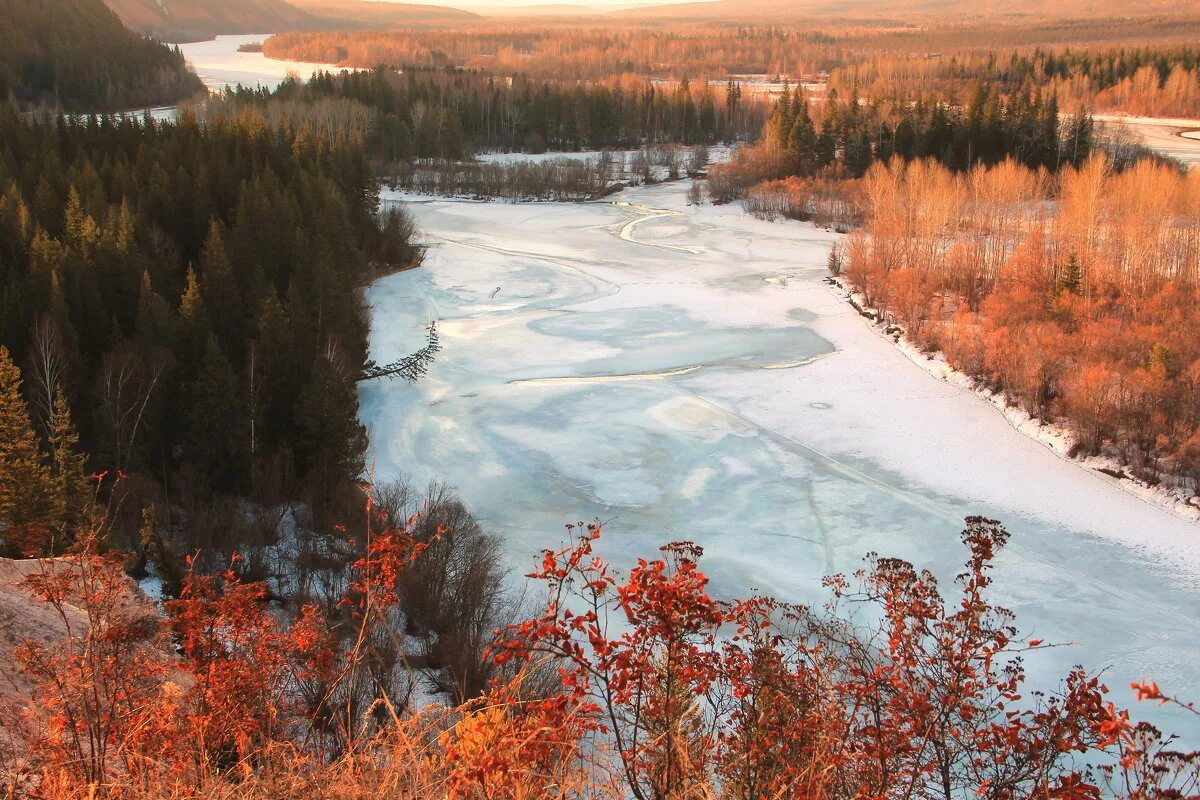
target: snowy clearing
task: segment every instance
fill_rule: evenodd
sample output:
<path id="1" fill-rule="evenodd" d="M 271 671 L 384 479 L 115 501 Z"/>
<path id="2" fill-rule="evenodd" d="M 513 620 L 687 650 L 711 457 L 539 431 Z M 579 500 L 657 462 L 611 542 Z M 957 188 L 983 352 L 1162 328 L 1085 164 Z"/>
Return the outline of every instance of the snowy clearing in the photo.
<path id="1" fill-rule="evenodd" d="M 938 379 L 917 365 L 855 312 L 824 278 L 827 252 L 836 235 L 806 225 L 759 222 L 735 207 L 686 206 L 687 181 L 624 191 L 607 201 L 582 204 L 521 204 L 430 201 L 411 205 L 418 228 L 433 245 L 423 268 L 383 278 L 368 291 L 375 315 L 371 357 L 382 363 L 421 345 L 426 323 L 437 318 L 444 349 L 420 384 L 365 384 L 360 393 L 379 479 L 398 472 L 451 482 L 486 526 L 503 536 L 514 565 L 524 571 L 540 548 L 560 545 L 564 523 L 597 518 L 607 522 L 601 552 L 622 566 L 673 539 L 691 538 L 705 547 L 704 567 L 719 597 L 759 590 L 792 601 L 822 600 L 821 575 L 857 569 L 868 551 L 904 557 L 951 582 L 965 553 L 957 539 L 964 515 L 983 514 L 1003 520 L 1014 536 L 997 569 L 997 593 L 1027 633 L 1075 645 L 1039 653 L 1026 660 L 1034 683 L 1047 689 L 1075 663 L 1104 668 L 1117 700 L 1128 703 L 1127 682 L 1148 675 L 1183 696 L 1200 696 L 1200 526 L 1137 498 L 1016 431 L 1002 412 L 963 387 Z M 1135 712 L 1200 744 L 1196 717 L 1142 704 Z"/>
<path id="2" fill-rule="evenodd" d="M 545 151 L 541 153 L 515 152 L 488 152 L 476 154 L 476 160 L 486 163 L 499 163 L 503 164 L 522 163 L 538 163 L 555 160 L 568 160 L 584 162 L 594 161 L 604 152 L 608 152 L 614 160 L 619 159 L 623 162 L 627 161 L 636 154 L 638 150 L 612 150 L 608 151 L 588 150 L 578 151 Z"/>
<path id="3" fill-rule="evenodd" d="M 544 161 L 564 159 L 580 161 L 593 161 L 600 157 L 602 153 L 607 153 L 614 162 L 627 164 L 643 151 L 639 149 L 611 149 L 607 150 L 547 151 L 540 153 L 516 152 L 486 152 L 475 155 L 477 161 L 489 163 L 519 163 L 526 162 L 539 163 Z M 728 160 L 735 147 L 728 144 L 707 145 L 711 163 Z M 661 145 L 652 147 L 656 149 L 668 149 L 675 148 L 686 154 L 690 146 Z"/>

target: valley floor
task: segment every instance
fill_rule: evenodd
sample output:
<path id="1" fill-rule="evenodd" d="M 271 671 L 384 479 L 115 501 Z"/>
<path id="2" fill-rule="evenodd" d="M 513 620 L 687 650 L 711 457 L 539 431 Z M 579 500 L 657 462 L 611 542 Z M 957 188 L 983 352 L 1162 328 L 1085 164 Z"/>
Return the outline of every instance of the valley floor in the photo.
<path id="1" fill-rule="evenodd" d="M 957 539 L 965 514 L 1002 518 L 1014 536 L 997 572 L 997 594 L 1031 635 L 1074 645 L 1039 653 L 1027 663 L 1034 683 L 1047 690 L 1074 663 L 1110 668 L 1105 679 L 1124 703 L 1128 681 L 1148 675 L 1182 697 L 1200 698 L 1200 526 L 1145 502 L 1015 430 L 1000 411 L 967 390 L 929 375 L 873 329 L 824 281 L 826 254 L 836 235 L 798 223 L 767 223 L 745 216 L 738 207 L 687 207 L 685 181 L 624 191 L 607 201 L 585 204 L 514 204 L 420 199 L 409 207 L 431 246 L 425 267 L 380 279 L 368 292 L 373 311 L 372 357 L 381 364 L 420 347 L 427 322 L 437 319 L 444 349 L 420 384 L 372 383 L 361 389 L 362 416 L 370 431 L 378 479 L 402 472 L 421 481 L 440 478 L 457 487 L 474 512 L 503 537 L 515 566 L 525 571 L 539 549 L 562 543 L 565 523 L 598 518 L 607 523 L 601 551 L 621 566 L 674 539 L 695 539 L 707 551 L 702 565 L 719 597 L 759 590 L 791 601 L 824 599 L 820 576 L 857 569 L 867 551 L 904 557 L 951 582 L 964 553 Z M 1200 746 L 1197 717 L 1142 705 L 1135 712 Z"/>

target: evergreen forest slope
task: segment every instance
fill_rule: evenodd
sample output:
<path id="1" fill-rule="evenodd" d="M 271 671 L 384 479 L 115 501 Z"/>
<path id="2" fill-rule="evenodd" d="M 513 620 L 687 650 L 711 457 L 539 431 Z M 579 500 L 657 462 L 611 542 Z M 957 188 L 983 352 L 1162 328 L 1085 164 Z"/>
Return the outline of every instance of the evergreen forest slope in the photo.
<path id="1" fill-rule="evenodd" d="M 74 112 L 116 110 L 170 103 L 202 90 L 201 82 L 189 71 L 181 54 L 159 43 L 141 37 L 123 27 L 120 20 L 99 0 L 6 0 L 0 4 L 0 95 L 22 107 L 47 107 Z"/>

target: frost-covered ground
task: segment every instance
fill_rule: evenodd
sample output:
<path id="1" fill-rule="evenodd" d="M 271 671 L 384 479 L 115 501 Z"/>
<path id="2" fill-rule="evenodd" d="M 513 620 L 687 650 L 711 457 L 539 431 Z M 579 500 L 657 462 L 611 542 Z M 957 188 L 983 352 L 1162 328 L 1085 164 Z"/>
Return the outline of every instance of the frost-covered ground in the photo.
<path id="1" fill-rule="evenodd" d="M 1200 526 L 1140 500 L 1015 430 L 1001 412 L 964 388 L 936 379 L 871 329 L 823 278 L 832 234 L 800 224 L 773 224 L 751 219 L 735 207 L 687 207 L 684 182 L 625 191 L 606 203 L 541 205 L 431 201 L 411 205 L 418 227 L 434 245 L 423 268 L 383 278 L 368 293 L 375 312 L 371 356 L 382 364 L 421 346 L 427 321 L 437 318 L 444 348 L 426 379 L 415 385 L 370 383 L 360 393 L 379 478 L 401 472 L 451 482 L 488 527 L 502 535 L 515 566 L 526 568 L 539 548 L 561 544 L 565 522 L 598 518 L 607 522 L 602 552 L 621 565 L 679 537 L 702 543 L 715 594 L 730 597 L 757 589 L 790 600 L 822 599 L 821 575 L 856 569 L 867 551 L 905 557 L 951 581 L 964 554 L 957 538 L 963 515 L 978 513 L 1004 519 L 1013 535 L 997 573 L 997 590 L 1027 633 L 1075 645 L 1038 654 L 1028 663 L 1035 683 L 1050 687 L 1075 662 L 1108 669 L 1118 702 L 1132 701 L 1127 681 L 1147 675 L 1184 696 L 1200 698 Z M 1200 745 L 1196 718 L 1144 705 L 1136 711 Z"/>
<path id="2" fill-rule="evenodd" d="M 478 154 L 476 158 L 479 162 L 508 164 L 519 163 L 539 163 L 549 160 L 595 161 L 603 151 L 591 150 L 579 151 L 548 151 L 541 153 L 511 152 L 487 152 Z M 633 150 L 609 150 L 609 154 L 615 160 L 627 161 L 639 151 Z"/>
<path id="3" fill-rule="evenodd" d="M 548 160 L 566 159 L 580 161 L 595 161 L 604 151 L 615 161 L 628 164 L 642 151 L 638 149 L 611 149 L 606 151 L 592 150 L 568 151 L 548 151 L 541 153 L 513 152 L 488 152 L 477 154 L 476 161 L 492 163 L 538 163 Z M 734 148 L 727 144 L 716 144 L 707 147 L 711 163 L 729 160 Z M 690 148 L 683 145 L 680 149 L 681 154 L 686 156 Z"/>

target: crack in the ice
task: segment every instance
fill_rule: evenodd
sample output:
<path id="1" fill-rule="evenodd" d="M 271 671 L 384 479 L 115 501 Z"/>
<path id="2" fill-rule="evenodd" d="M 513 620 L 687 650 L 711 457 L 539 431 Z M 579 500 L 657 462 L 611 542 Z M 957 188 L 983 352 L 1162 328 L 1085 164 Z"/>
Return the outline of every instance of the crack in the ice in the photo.
<path id="1" fill-rule="evenodd" d="M 635 238 L 632 234 L 633 228 L 652 219 L 687 216 L 684 212 L 665 209 L 656 209 L 640 204 L 627 201 L 616 201 L 611 205 L 624 209 L 629 208 L 642 214 L 630 220 L 623 224 L 618 231 L 618 235 L 622 240 L 641 245 L 660 248 L 692 255 L 699 255 L 705 251 L 697 249 L 656 242 L 645 241 Z"/>

